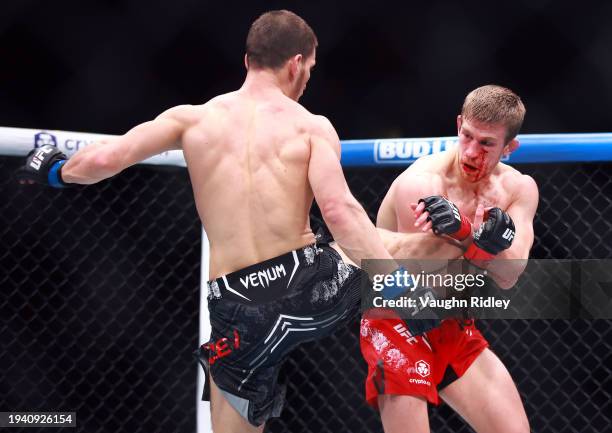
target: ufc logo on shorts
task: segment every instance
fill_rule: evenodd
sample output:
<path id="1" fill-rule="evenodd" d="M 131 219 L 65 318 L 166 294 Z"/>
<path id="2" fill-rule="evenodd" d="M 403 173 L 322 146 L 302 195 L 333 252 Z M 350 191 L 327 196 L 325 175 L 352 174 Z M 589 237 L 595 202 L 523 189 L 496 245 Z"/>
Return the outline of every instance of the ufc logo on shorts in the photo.
<path id="1" fill-rule="evenodd" d="M 509 228 L 508 227 L 502 235 L 502 238 L 508 240 L 508 241 L 512 241 L 515 235 L 515 232 Z"/>
<path id="2" fill-rule="evenodd" d="M 405 338 L 407 343 L 411 344 L 411 345 L 417 342 L 417 339 L 409 332 L 407 328 L 406 328 L 401 324 L 396 324 L 394 327 L 395 331 Z"/>

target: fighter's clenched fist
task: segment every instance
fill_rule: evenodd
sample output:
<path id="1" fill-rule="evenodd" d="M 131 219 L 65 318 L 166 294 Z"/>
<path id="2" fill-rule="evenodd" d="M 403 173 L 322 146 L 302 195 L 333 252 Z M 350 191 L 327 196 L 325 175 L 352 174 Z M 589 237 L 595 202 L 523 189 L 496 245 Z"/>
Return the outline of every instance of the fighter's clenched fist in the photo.
<path id="1" fill-rule="evenodd" d="M 515 225 L 510 215 L 496 207 L 489 210 L 486 220 L 482 223 L 477 231 L 474 235 L 474 241 L 468 248 L 464 255 L 466 259 L 473 261 L 484 260 L 482 261 L 490 260 L 502 251 L 511 247 L 515 234 Z"/>
<path id="2" fill-rule="evenodd" d="M 61 167 L 67 160 L 67 156 L 54 146 L 50 145 L 45 145 L 31 151 L 28 155 L 24 166 L 19 169 L 16 174 L 19 180 L 23 182 L 43 184 L 58 188 L 66 186 L 61 177 Z"/>
<path id="3" fill-rule="evenodd" d="M 460 241 L 468 237 L 471 233 L 472 224 L 468 217 L 462 214 L 456 205 L 449 200 L 442 196 L 437 195 L 427 197 L 420 199 L 418 203 L 424 203 L 424 211 L 428 212 L 427 221 L 431 221 L 433 231 L 436 235 L 445 234 L 454 238 Z"/>

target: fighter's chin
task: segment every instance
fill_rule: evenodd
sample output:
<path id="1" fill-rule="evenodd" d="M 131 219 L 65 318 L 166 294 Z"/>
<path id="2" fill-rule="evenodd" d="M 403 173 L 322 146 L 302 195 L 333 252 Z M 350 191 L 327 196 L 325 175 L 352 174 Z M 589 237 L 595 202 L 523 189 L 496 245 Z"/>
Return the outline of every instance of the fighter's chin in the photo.
<path id="1" fill-rule="evenodd" d="M 467 173 L 463 172 L 461 173 L 461 177 L 464 181 L 471 182 L 475 182 L 476 180 L 475 176 L 466 174 Z"/>
<path id="2" fill-rule="evenodd" d="M 481 174 L 482 174 L 480 169 L 474 166 L 462 162 L 460 165 L 460 170 L 463 178 L 469 181 L 474 182 L 478 181 L 482 177 Z"/>

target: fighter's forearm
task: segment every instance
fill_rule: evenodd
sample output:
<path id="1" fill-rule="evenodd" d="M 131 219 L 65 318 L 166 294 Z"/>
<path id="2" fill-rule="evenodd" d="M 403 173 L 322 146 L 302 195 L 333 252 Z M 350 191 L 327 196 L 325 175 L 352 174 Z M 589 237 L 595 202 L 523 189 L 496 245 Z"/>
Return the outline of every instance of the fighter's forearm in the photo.
<path id="1" fill-rule="evenodd" d="M 495 281 L 500 288 L 505 289 L 510 289 L 514 286 L 525 269 L 527 265 L 530 247 L 524 246 L 517 244 L 510 249 L 499 253 L 493 261 L 488 265 L 487 270 L 488 275 Z"/>
<path id="2" fill-rule="evenodd" d="M 495 260 L 491 262 L 487 268 L 487 273 L 497 284 L 501 289 L 510 289 L 515 285 L 526 266 L 528 261 L 525 259 L 519 259 L 515 260 Z"/>
<path id="3" fill-rule="evenodd" d="M 75 154 L 65 165 L 62 169 L 62 179 L 67 183 L 92 184 L 115 175 L 128 167 L 155 155 L 167 151 L 180 148 L 182 135 L 185 130 L 186 122 L 176 119 L 169 110 L 166 114 L 162 114 L 154 120 L 139 124 L 123 135 L 104 141 L 93 143 Z"/>
<path id="4" fill-rule="evenodd" d="M 384 246 L 375 228 L 358 202 L 351 196 L 347 195 L 345 199 L 323 205 L 321 209 L 325 221 L 339 247 L 354 263 L 360 266 L 363 259 L 387 259 L 379 264 L 380 269 L 367 269 L 376 273 L 392 272 L 396 267 L 391 256 Z"/>
<path id="5" fill-rule="evenodd" d="M 61 170 L 62 180 L 67 183 L 85 184 L 83 185 L 93 184 L 105 179 L 113 176 L 121 170 L 119 160 L 120 157 L 106 141 L 93 143 L 78 152 L 65 163 Z"/>

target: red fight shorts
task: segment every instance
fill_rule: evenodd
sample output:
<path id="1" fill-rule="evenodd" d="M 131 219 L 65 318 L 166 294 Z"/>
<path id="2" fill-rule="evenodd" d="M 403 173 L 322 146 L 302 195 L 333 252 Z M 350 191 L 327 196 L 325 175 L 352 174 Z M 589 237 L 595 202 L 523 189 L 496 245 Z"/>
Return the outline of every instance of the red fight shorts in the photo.
<path id="1" fill-rule="evenodd" d="M 385 310 L 385 317 L 393 317 L 385 319 L 376 319 L 374 310 L 365 313 L 361 321 L 360 335 L 361 351 L 368 365 L 368 375 L 366 381 L 366 400 L 371 406 L 378 407 L 377 397 L 384 394 L 399 395 L 408 395 L 422 397 L 434 404 L 439 404 L 438 388 L 441 389 L 463 375 L 483 350 L 488 347 L 488 343 L 475 326 L 473 321 L 446 319 L 437 327 L 420 336 L 414 337 L 410 334 L 404 321 Z"/>

